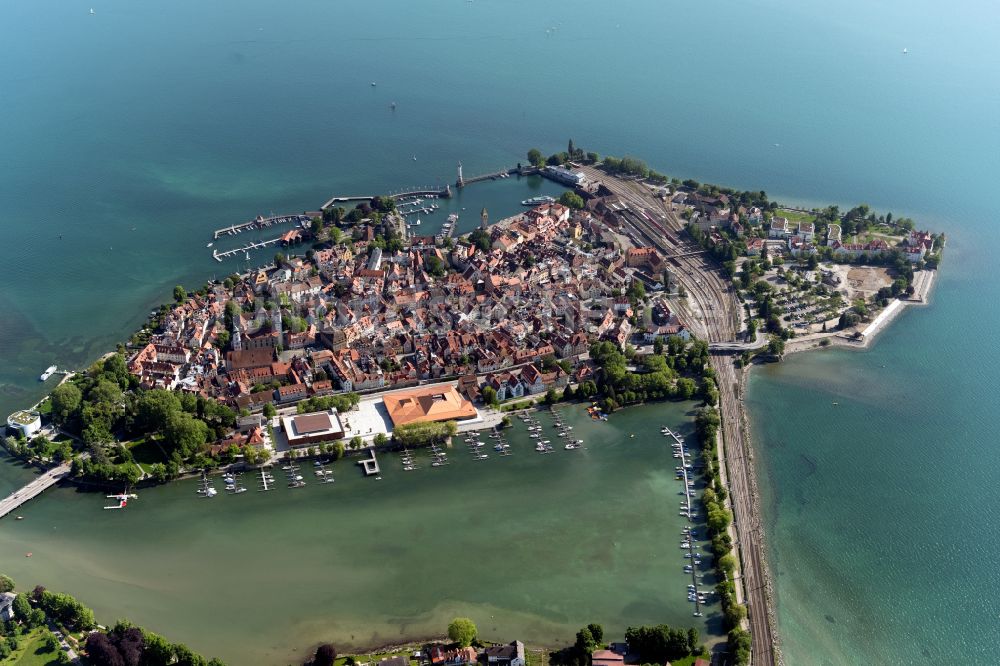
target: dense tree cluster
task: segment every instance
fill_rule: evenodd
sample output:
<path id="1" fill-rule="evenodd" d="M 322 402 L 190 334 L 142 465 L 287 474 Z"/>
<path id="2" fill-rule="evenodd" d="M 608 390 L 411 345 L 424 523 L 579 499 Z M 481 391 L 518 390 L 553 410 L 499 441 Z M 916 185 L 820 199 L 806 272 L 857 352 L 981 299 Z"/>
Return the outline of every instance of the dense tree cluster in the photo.
<path id="1" fill-rule="evenodd" d="M 665 345 L 660 345 L 661 352 L 634 358 L 635 371 L 628 368 L 628 358 L 613 343 L 605 341 L 594 343 L 590 349 L 590 356 L 600 369 L 596 384 L 585 382 L 578 387 L 575 396 L 586 397 L 598 394 L 603 394 L 602 407 L 611 411 L 621 406 L 651 400 L 686 400 L 694 398 L 698 393 L 701 380 L 701 396 L 708 398 L 715 396 L 714 384 L 705 384 L 703 376 L 713 376 L 708 364 L 708 346 L 704 341 L 696 340 L 689 343 L 677 336 L 670 336 Z"/>
<path id="2" fill-rule="evenodd" d="M 85 647 L 89 663 L 96 666 L 225 666 L 219 659 L 208 660 L 192 651 L 185 644 L 171 644 L 159 635 L 149 632 L 124 621 L 119 621 L 114 627 L 105 633 L 100 631 L 92 633 L 87 637 Z"/>
<path id="3" fill-rule="evenodd" d="M 481 228 L 476 228 L 469 236 L 469 240 L 479 251 L 488 252 L 492 246 L 492 241 L 489 232 Z"/>
<path id="4" fill-rule="evenodd" d="M 566 191 L 560 196 L 559 203 L 572 209 L 582 209 L 584 206 L 584 200 L 580 195 L 572 191 Z"/>
<path id="5" fill-rule="evenodd" d="M 640 656 L 641 661 L 645 663 L 663 663 L 681 659 L 690 655 L 700 653 L 699 638 L 698 630 L 691 628 L 686 630 L 662 624 L 653 626 L 630 627 L 626 630 L 625 637 L 631 651 L 636 651 Z"/>
<path id="6" fill-rule="evenodd" d="M 448 438 L 454 436 L 457 432 L 457 424 L 453 421 L 445 422 L 419 422 L 400 425 L 394 428 L 392 435 L 393 441 L 401 446 L 410 448 L 426 446 L 437 443 L 442 443 Z"/>
<path id="7" fill-rule="evenodd" d="M 706 510 L 708 535 L 711 540 L 711 550 L 714 556 L 717 576 L 720 581 L 715 587 L 720 601 L 727 630 L 737 628 L 746 614 L 745 607 L 737 603 L 732 575 L 737 565 L 736 559 L 732 554 L 732 540 L 727 530 L 732 520 L 732 513 L 726 506 L 727 492 L 721 480 L 717 443 L 717 436 L 721 421 L 718 409 L 707 407 L 698 411 L 695 420 L 696 433 L 702 446 L 703 465 L 706 471 L 707 487 L 702 498 Z"/>
<path id="8" fill-rule="evenodd" d="M 128 371 L 122 353 L 115 353 L 93 364 L 89 369 L 54 389 L 50 397 L 53 421 L 60 427 L 79 436 L 91 454 L 88 460 L 74 459 L 73 471 L 76 476 L 86 475 L 101 481 L 136 482 L 141 472 L 134 462 L 130 450 L 115 443 L 147 438 L 161 449 L 168 462 L 154 466 L 154 478 L 165 480 L 175 475 L 182 464 L 201 454 L 206 443 L 224 435 L 235 425 L 236 413 L 229 407 L 214 400 L 192 394 L 142 388 Z M 16 452 L 60 461 L 69 459 L 73 452 L 67 441 L 56 444 L 39 440 L 13 446 Z"/>

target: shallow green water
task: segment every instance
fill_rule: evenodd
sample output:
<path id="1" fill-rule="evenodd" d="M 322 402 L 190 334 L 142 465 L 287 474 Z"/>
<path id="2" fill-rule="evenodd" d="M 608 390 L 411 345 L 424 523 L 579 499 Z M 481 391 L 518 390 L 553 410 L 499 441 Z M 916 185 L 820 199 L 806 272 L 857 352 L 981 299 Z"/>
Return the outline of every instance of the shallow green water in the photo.
<path id="1" fill-rule="evenodd" d="M 112 0 L 89 9 L 51 0 L 14 0 L 4 6 L 0 183 L 0 236 L 7 261 L 0 296 L 0 412 L 31 404 L 45 391 L 36 378 L 47 365 L 81 366 L 125 337 L 177 282 L 192 286 L 232 268 L 212 261 L 205 247 L 210 230 L 263 212 L 311 209 L 335 192 L 355 194 L 453 180 L 458 160 L 473 175 L 521 160 L 528 145 L 560 151 L 568 139 L 601 153 L 636 154 L 669 174 L 766 190 L 774 196 L 817 204 L 865 201 L 947 231 L 951 241 L 933 308 L 904 315 L 868 354 L 816 353 L 762 373 L 750 383 L 778 581 L 781 627 L 790 664 L 921 663 L 956 653 L 975 663 L 994 663 L 996 565 L 995 500 L 997 381 L 996 249 L 1000 244 L 992 205 L 1000 178 L 998 6 L 985 0 L 808 3 L 774 0 L 722 3 L 607 2 L 539 3 L 532 0 L 299 2 L 289 7 L 254 1 L 139 3 Z M 45 547 L 30 561 L 14 560 L 55 586 L 112 558 L 122 572 L 128 532 L 96 526 L 99 542 L 58 532 L 92 520 L 94 501 L 60 491 L 29 509 L 61 517 L 45 534 L 58 541 L 59 561 Z M 194 542 L 218 528 L 200 507 L 186 515 L 192 534 L 160 544 L 154 560 L 201 567 L 223 578 L 228 559 L 198 560 Z M 219 593 L 205 603 L 234 610 L 249 635 L 270 613 L 266 594 L 281 594 L 283 571 L 263 560 L 257 577 L 227 582 L 265 595 L 259 606 L 240 606 Z M 526 184 L 503 180 L 463 192 L 464 214 L 488 206 L 494 217 L 517 209 Z M 169 628 L 180 622 L 198 590 L 174 576 L 181 591 L 148 611 Z M 252 520 L 267 520 L 272 535 L 305 511 L 290 497 L 268 503 Z M 109 612 L 125 586 L 80 576 L 87 601 Z M 255 540 L 229 537 L 226 555 L 243 558 L 263 537 L 249 529 Z M 39 528 L 0 524 L 0 548 L 22 550 L 12 535 Z M 25 472 L 2 465 L 0 492 L 23 480 Z M 165 488 L 159 510 L 185 499 L 184 491 Z M 333 561 L 343 550 L 328 536 L 318 548 Z M 554 559 L 574 557 L 565 540 L 546 552 Z M 186 628 L 206 640 L 205 613 Z M 297 623 L 324 604 L 310 601 Z M 840 401 L 838 415 L 822 409 Z"/>
<path id="2" fill-rule="evenodd" d="M 685 590 L 691 578 L 682 572 L 680 485 L 673 477 L 674 458 L 658 426 L 665 424 L 687 433 L 690 404 L 670 404 L 620 413 L 607 423 L 594 423 L 580 406 L 564 412 L 587 448 L 539 456 L 519 421 L 511 441 L 515 455 L 475 461 L 458 442 L 447 467 L 431 468 L 426 453 L 418 453 L 418 471 L 403 472 L 396 456 L 381 456 L 382 480 L 362 477 L 357 465 L 346 459 L 335 464 L 335 484 L 314 483 L 293 491 L 280 482 L 276 491 L 224 495 L 208 500 L 197 497 L 195 481 L 144 491 L 125 511 L 103 511 L 104 497 L 62 488 L 20 510 L 25 520 L 4 522 L 0 561 L 17 581 L 68 591 L 93 605 L 102 621 L 124 616 L 235 664 L 278 663 L 319 640 L 331 640 L 342 649 L 441 634 L 453 615 L 472 616 L 486 638 L 569 642 L 580 625 L 597 620 L 614 636 L 631 624 L 658 622 L 718 629 L 718 606 L 709 606 L 705 618 L 693 618 Z"/>

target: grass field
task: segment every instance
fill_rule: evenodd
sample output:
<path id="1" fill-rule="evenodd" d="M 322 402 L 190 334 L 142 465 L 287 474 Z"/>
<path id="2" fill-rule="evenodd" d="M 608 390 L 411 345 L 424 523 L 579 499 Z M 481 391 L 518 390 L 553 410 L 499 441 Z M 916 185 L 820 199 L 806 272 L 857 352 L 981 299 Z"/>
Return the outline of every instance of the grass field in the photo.
<path id="1" fill-rule="evenodd" d="M 166 461 L 162 450 L 158 444 L 151 439 L 141 438 L 128 443 L 128 447 L 136 463 L 148 474 L 150 466 L 156 463 L 165 463 Z"/>
<path id="2" fill-rule="evenodd" d="M 790 223 L 797 224 L 800 222 L 811 222 L 815 220 L 817 216 L 807 213 L 803 213 L 786 209 L 778 209 L 776 214 L 789 220 Z"/>
<path id="3" fill-rule="evenodd" d="M 44 647 L 43 641 L 48 632 L 46 628 L 40 627 L 33 630 L 21 639 L 21 647 L 10 655 L 6 660 L 0 662 L 3 666 L 47 666 L 59 664 L 58 657 L 60 650 L 49 650 Z"/>

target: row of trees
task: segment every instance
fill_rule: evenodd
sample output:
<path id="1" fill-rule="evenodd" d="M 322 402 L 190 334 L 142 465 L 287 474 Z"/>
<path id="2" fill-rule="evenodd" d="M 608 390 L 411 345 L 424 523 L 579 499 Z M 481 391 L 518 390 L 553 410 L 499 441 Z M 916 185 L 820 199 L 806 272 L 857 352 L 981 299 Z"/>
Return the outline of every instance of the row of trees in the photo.
<path id="1" fill-rule="evenodd" d="M 654 344 L 654 353 L 640 357 L 629 348 L 636 370 L 629 370 L 629 355 L 620 351 L 614 344 L 606 341 L 594 343 L 590 350 L 590 357 L 600 368 L 596 385 L 597 392 L 603 394 L 602 406 L 610 412 L 622 405 L 660 399 L 687 400 L 699 396 L 714 404 L 717 400 L 717 392 L 714 382 L 714 373 L 708 364 L 708 346 L 704 341 L 696 340 L 688 343 L 676 336 L 671 336 L 666 343 Z M 582 384 L 577 390 L 578 395 L 590 397 Z"/>
<path id="2" fill-rule="evenodd" d="M 335 409 L 340 413 L 346 412 L 357 406 L 360 400 L 360 395 L 352 392 L 344 393 L 326 396 L 315 396 L 299 402 L 296 408 L 299 414 Z"/>
<path id="3" fill-rule="evenodd" d="M 726 629 L 730 631 L 731 640 L 742 632 L 738 626 L 746 616 L 746 608 L 736 601 L 733 573 L 737 565 L 736 557 L 732 554 L 733 543 L 728 531 L 733 515 L 725 506 L 727 492 L 721 480 L 721 466 L 718 455 L 717 438 L 721 420 L 718 410 L 712 407 L 706 407 L 699 410 L 695 419 L 696 434 L 702 447 L 703 463 L 706 473 L 708 487 L 703 494 L 703 502 L 706 510 L 708 534 L 711 540 L 711 548 L 719 582 L 716 589 L 723 612 Z M 749 653 L 748 649 L 742 657 L 738 655 L 737 664 L 748 664 Z"/>
<path id="4" fill-rule="evenodd" d="M 401 446 L 411 448 L 428 446 L 442 443 L 457 434 L 457 425 L 455 421 L 445 422 L 419 422 L 399 425 L 394 428 L 392 436 L 394 441 Z"/>
<path id="5" fill-rule="evenodd" d="M 171 643 L 161 636 L 148 631 L 122 620 L 106 632 L 100 631 L 89 634 L 85 644 L 89 664 L 96 666 L 224 666 L 223 662 L 217 658 L 209 659 L 195 653 L 185 645 L 180 643 Z"/>

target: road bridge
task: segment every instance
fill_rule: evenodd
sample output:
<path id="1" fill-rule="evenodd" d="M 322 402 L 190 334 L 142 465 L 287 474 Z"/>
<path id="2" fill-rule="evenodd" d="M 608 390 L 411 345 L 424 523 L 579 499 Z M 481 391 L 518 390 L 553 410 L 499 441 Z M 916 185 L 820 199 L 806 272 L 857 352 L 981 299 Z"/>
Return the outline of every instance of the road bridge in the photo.
<path id="1" fill-rule="evenodd" d="M 14 511 L 28 501 L 36 497 L 68 476 L 70 472 L 70 463 L 64 463 L 47 471 L 7 497 L 0 502 L 0 519 Z"/>

